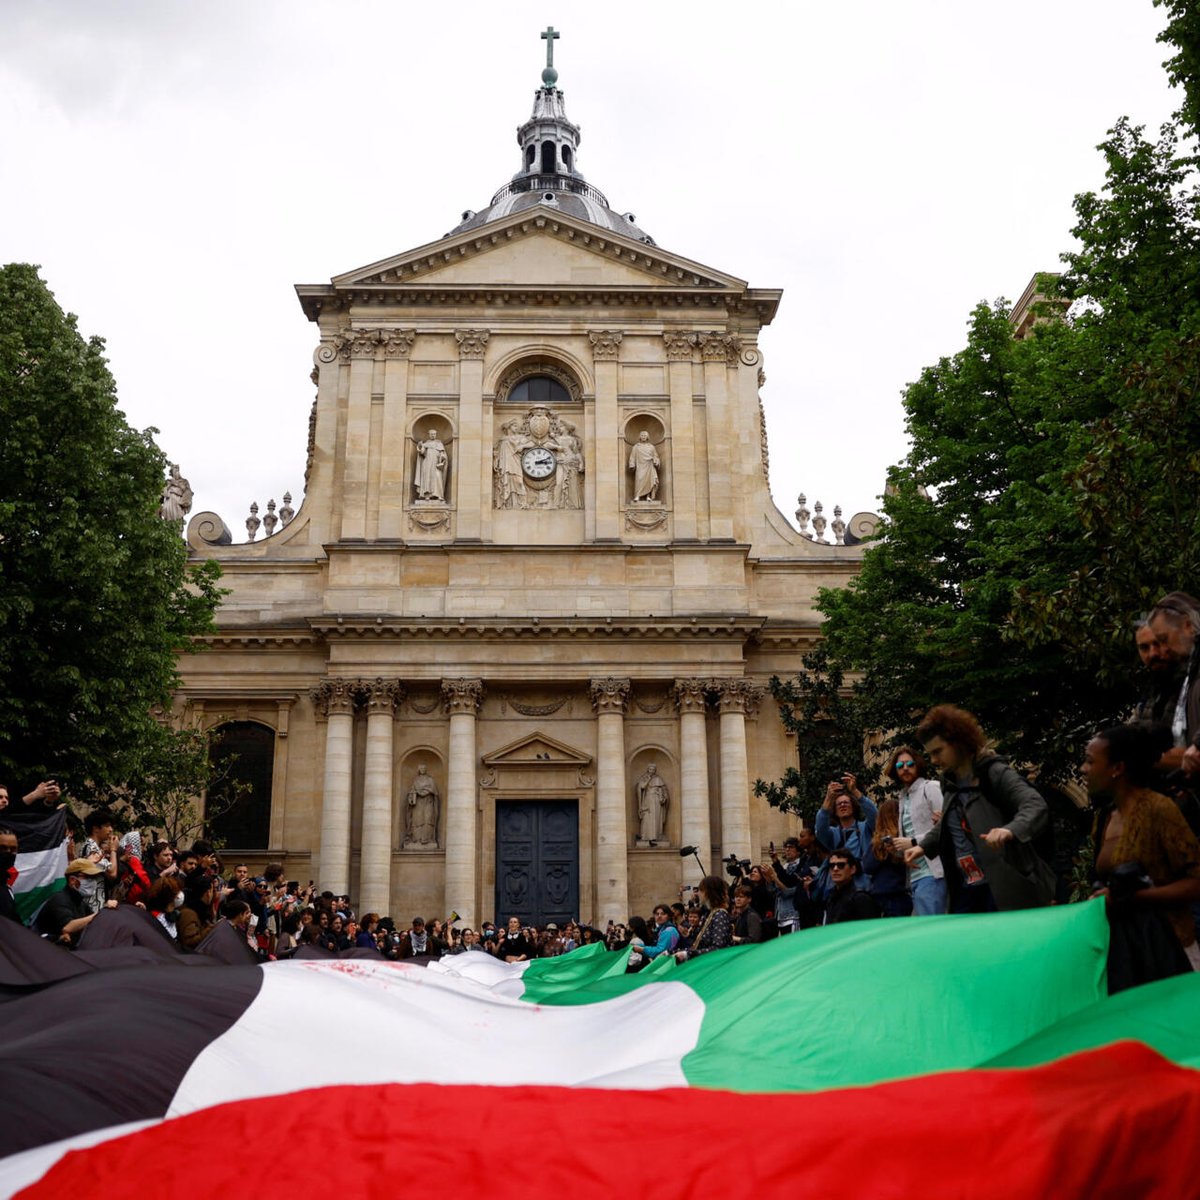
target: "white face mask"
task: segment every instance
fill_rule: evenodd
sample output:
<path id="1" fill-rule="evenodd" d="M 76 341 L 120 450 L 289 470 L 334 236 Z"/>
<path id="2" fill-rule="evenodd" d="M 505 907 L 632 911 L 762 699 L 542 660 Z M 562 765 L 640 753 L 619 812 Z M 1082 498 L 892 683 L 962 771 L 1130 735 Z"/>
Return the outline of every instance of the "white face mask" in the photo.
<path id="1" fill-rule="evenodd" d="M 170 907 L 173 909 L 178 909 L 182 907 L 184 902 L 184 896 L 182 892 L 175 894 Z"/>

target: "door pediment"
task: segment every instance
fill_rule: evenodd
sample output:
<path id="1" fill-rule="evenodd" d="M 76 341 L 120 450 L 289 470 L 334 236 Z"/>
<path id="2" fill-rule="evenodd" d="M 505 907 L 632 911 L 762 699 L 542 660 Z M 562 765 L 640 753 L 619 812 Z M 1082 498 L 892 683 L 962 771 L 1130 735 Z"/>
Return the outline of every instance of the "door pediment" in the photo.
<path id="1" fill-rule="evenodd" d="M 539 731 L 520 738 L 482 757 L 483 764 L 492 768 L 518 766 L 523 768 L 532 766 L 555 767 L 584 767 L 592 761 L 592 756 Z"/>

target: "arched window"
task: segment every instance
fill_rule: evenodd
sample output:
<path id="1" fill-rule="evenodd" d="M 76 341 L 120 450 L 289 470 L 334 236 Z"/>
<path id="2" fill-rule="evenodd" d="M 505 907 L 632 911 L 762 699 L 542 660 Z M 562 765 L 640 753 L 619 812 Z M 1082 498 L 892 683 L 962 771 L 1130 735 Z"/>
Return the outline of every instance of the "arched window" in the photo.
<path id="1" fill-rule="evenodd" d="M 531 144 L 526 149 L 526 167 L 528 168 L 533 166 L 536 158 L 536 148 Z"/>
<path id="2" fill-rule="evenodd" d="M 572 164 L 572 155 L 569 147 L 563 147 L 562 156 L 564 166 L 568 171 L 571 170 Z"/>
<path id="3" fill-rule="evenodd" d="M 555 146 L 553 142 L 548 141 L 542 143 L 541 150 L 541 170 L 543 174 L 552 174 L 556 173 L 556 161 Z"/>
<path id="4" fill-rule="evenodd" d="M 273 730 L 255 722 L 232 722 L 222 726 L 215 737 L 211 754 L 215 781 L 208 791 L 206 803 L 206 832 L 226 848 L 238 850 L 263 850 L 268 849 L 275 735 Z"/>
<path id="5" fill-rule="evenodd" d="M 507 398 L 509 402 L 539 405 L 571 404 L 571 397 L 567 389 L 560 382 L 545 376 L 533 376 L 522 380 L 513 387 Z"/>

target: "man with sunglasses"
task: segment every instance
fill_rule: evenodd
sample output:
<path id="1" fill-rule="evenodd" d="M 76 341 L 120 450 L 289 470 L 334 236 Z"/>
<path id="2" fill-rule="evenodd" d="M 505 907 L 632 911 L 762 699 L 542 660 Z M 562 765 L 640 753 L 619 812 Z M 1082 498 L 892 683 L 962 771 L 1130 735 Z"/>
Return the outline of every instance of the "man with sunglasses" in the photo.
<path id="1" fill-rule="evenodd" d="M 846 849 L 836 849 L 829 854 L 827 861 L 832 886 L 826 900 L 823 924 L 831 924 L 857 920 L 878 918 L 881 914 L 878 905 L 872 896 L 856 887 L 855 880 L 859 870 L 858 857 Z"/>
<path id="2" fill-rule="evenodd" d="M 1181 767 L 1190 775 L 1200 774 L 1200 638 L 1200 609 L 1195 598 L 1184 592 L 1172 592 L 1162 598 L 1148 614 L 1147 624 L 1155 638 L 1158 658 L 1168 663 L 1180 680 L 1178 687 L 1171 680 L 1171 692 L 1161 718 L 1171 726 L 1175 746 L 1163 758 L 1160 767 L 1169 770 Z"/>
<path id="3" fill-rule="evenodd" d="M 944 802 L 939 782 L 926 777 L 926 764 L 923 755 L 905 744 L 893 751 L 885 774 L 902 788 L 898 796 L 898 834 L 892 838 L 892 848 L 898 855 L 915 846 L 930 832 L 941 818 Z M 923 857 L 907 866 L 907 885 L 912 898 L 912 916 L 939 915 L 946 913 L 948 898 L 941 859 Z"/>

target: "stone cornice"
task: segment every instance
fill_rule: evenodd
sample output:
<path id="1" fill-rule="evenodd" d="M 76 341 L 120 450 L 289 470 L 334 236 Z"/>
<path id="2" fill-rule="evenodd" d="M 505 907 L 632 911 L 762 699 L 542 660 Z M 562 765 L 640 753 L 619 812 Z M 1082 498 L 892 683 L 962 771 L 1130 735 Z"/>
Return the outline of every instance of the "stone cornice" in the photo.
<path id="1" fill-rule="evenodd" d="M 599 307 L 618 309 L 623 307 L 657 309 L 697 308 L 716 313 L 753 313 L 760 325 L 770 324 L 778 305 L 781 292 L 755 289 L 740 293 L 689 288 L 598 285 L 490 285 L 474 286 L 401 286 L 336 289 L 327 285 L 310 285 L 299 292 L 303 309 L 310 320 L 316 321 L 321 315 L 369 305 L 388 308 L 504 306 L 509 309 L 524 307 L 594 310 Z"/>
<path id="2" fill-rule="evenodd" d="M 319 639 L 311 629 L 290 629 L 278 630 L 249 628 L 244 630 L 234 629 L 223 629 L 193 638 L 193 643 L 212 649 L 247 649 L 284 650 L 299 647 L 312 647 L 318 645 Z"/>
<path id="3" fill-rule="evenodd" d="M 469 641 L 564 640 L 605 640 L 611 638 L 639 640 L 688 639 L 742 643 L 757 636 L 764 624 L 761 618 L 708 616 L 653 619 L 547 619 L 533 618 L 517 620 L 463 618 L 425 619 L 414 620 L 387 616 L 365 617 L 356 615 L 352 617 L 314 619 L 309 623 L 315 635 L 330 640 L 384 638 L 391 640 L 465 640 Z"/>

